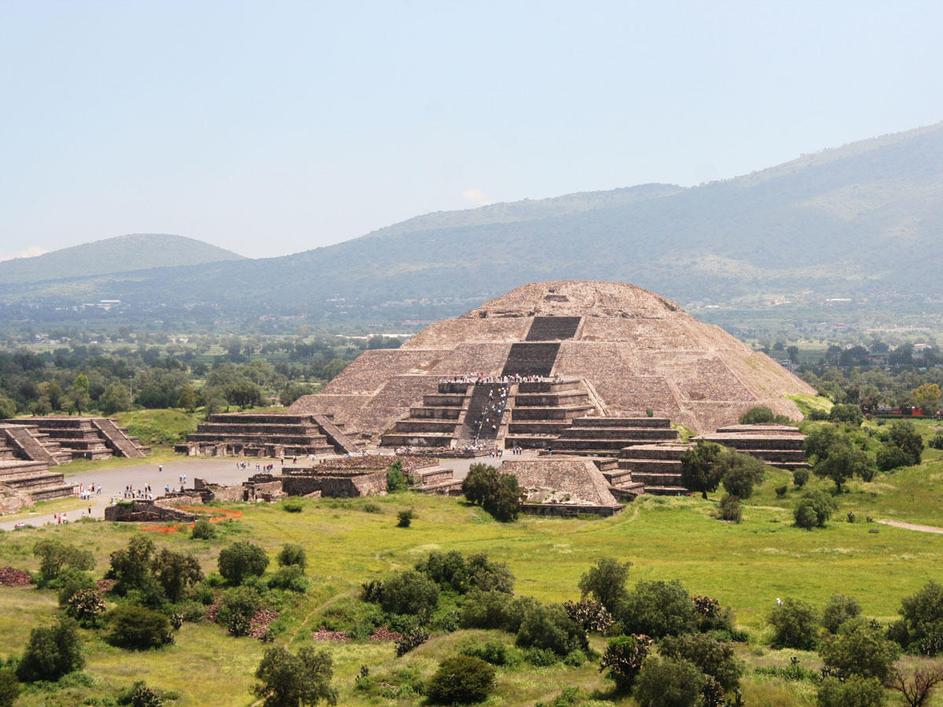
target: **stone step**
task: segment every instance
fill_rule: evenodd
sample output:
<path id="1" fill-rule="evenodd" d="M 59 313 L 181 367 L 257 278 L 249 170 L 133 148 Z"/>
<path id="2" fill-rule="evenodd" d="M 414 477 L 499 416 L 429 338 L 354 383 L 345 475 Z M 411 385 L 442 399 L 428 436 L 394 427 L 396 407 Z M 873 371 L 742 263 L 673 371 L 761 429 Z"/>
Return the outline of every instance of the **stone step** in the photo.
<path id="1" fill-rule="evenodd" d="M 394 432 L 381 435 L 381 446 L 388 447 L 450 447 L 454 437 L 452 434 L 422 433 L 401 433 Z"/>
<path id="2" fill-rule="evenodd" d="M 656 472 L 663 473 L 668 472 L 680 474 L 682 464 L 680 460 L 666 459 L 644 459 L 620 458 L 619 464 L 620 468 L 640 472 Z"/>
<path id="3" fill-rule="evenodd" d="M 674 486 L 683 487 L 680 474 L 664 473 L 665 474 L 640 472 L 633 472 L 632 477 L 635 481 L 645 484 L 646 487 L 653 486 Z"/>
<path id="4" fill-rule="evenodd" d="M 682 486 L 678 485 L 655 485 L 653 486 L 645 485 L 645 493 L 655 495 L 669 495 L 676 496 L 689 495 L 690 492 Z"/>
<path id="5" fill-rule="evenodd" d="M 457 420 L 419 419 L 409 419 L 397 421 L 394 428 L 394 433 L 435 432 L 449 434 L 453 434 L 457 424 Z"/>
<path id="6" fill-rule="evenodd" d="M 587 449 L 596 450 L 607 450 L 611 455 L 616 456 L 620 453 L 623 448 L 637 444 L 643 443 L 650 440 L 642 438 L 608 438 L 602 439 L 596 438 L 574 437 L 567 436 L 556 439 L 552 445 L 553 449 L 568 450 L 583 450 Z"/>
<path id="7" fill-rule="evenodd" d="M 423 396 L 423 400 L 424 406 L 433 407 L 464 407 L 466 398 L 465 394 L 443 394 L 427 394 Z"/>
<path id="8" fill-rule="evenodd" d="M 637 428 L 619 427 L 585 427 L 574 424 L 561 433 L 561 439 L 628 440 L 654 441 L 663 440 L 678 440 L 678 432 L 670 428 L 655 428 L 641 427 Z"/>
<path id="9" fill-rule="evenodd" d="M 588 396 L 583 389 L 575 389 L 551 393 L 523 394 L 519 392 L 515 397 L 515 407 L 554 407 L 578 405 L 590 405 Z"/>
<path id="10" fill-rule="evenodd" d="M 516 434 L 535 434 L 558 435 L 568 427 L 568 422 L 559 420 L 531 420 L 529 421 L 513 421 L 509 424 L 508 429 L 509 433 Z"/>
<path id="11" fill-rule="evenodd" d="M 572 379 L 554 382 L 550 381 L 531 381 L 518 383 L 518 394 L 561 393 L 571 391 L 578 391 L 583 392 L 583 387 L 582 382 L 577 379 Z"/>
<path id="12" fill-rule="evenodd" d="M 582 417 L 574 420 L 574 427 L 618 427 L 635 429 L 636 428 L 671 428 L 670 420 L 668 418 L 648 417 L 628 417 L 624 418 L 602 417 Z"/>
<path id="13" fill-rule="evenodd" d="M 248 444 L 259 443 L 282 445 L 331 446 L 323 435 L 269 435 L 262 433 L 249 432 L 236 434 L 219 435 L 212 433 L 197 432 L 188 435 L 188 440 L 199 442 L 236 442 Z"/>
<path id="14" fill-rule="evenodd" d="M 518 421 L 537 420 L 549 420 L 570 421 L 583 415 L 594 408 L 590 403 L 550 407 L 544 406 L 516 407 L 517 399 L 515 399 L 515 407 L 512 411 L 512 420 Z"/>
<path id="15" fill-rule="evenodd" d="M 655 445 L 651 444 L 629 446 L 623 449 L 620 456 L 629 459 L 665 459 L 680 460 L 683 455 L 693 445 L 681 444 L 659 444 Z"/>
<path id="16" fill-rule="evenodd" d="M 805 436 L 761 435 L 721 434 L 710 434 L 698 438 L 740 450 L 787 449 L 804 449 Z"/>
<path id="17" fill-rule="evenodd" d="M 452 406 L 440 407 L 432 406 L 415 406 L 410 408 L 409 415 L 412 418 L 421 418 L 444 419 L 453 420 L 457 424 L 462 412 L 462 408 Z"/>

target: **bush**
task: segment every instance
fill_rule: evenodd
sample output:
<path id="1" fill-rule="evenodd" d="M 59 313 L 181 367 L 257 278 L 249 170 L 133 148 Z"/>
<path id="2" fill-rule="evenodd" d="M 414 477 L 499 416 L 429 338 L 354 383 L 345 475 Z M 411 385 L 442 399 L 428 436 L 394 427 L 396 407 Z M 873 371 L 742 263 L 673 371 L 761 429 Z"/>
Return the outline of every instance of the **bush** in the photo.
<path id="1" fill-rule="evenodd" d="M 847 438 L 843 437 L 835 441 L 825 452 L 824 458 L 819 457 L 813 469 L 816 475 L 833 480 L 837 492 L 841 492 L 846 482 L 854 476 L 858 476 L 867 481 L 871 480 L 875 474 L 873 464 L 867 453 L 856 447 Z"/>
<path id="2" fill-rule="evenodd" d="M 634 696 L 640 707 L 693 707 L 701 704 L 701 695 L 707 679 L 695 665 L 687 661 L 649 656 L 643 663 L 635 682 Z"/>
<path id="3" fill-rule="evenodd" d="M 203 580 L 203 574 L 199 564 L 195 557 L 180 553 L 176 553 L 163 548 L 153 561 L 152 570 L 154 578 L 160 585 L 166 597 L 172 602 L 177 602 L 181 600 L 188 588 Z"/>
<path id="4" fill-rule="evenodd" d="M 735 657 L 731 645 L 704 634 L 687 634 L 679 637 L 667 637 L 659 643 L 659 653 L 664 657 L 692 662 L 704 674 L 711 677 L 725 692 L 737 688 L 741 674 L 741 666 Z"/>
<path id="5" fill-rule="evenodd" d="M 863 422 L 864 416 L 859 406 L 852 404 L 834 404 L 829 414 L 829 419 L 834 422 L 840 422 L 849 424 L 858 427 Z"/>
<path id="6" fill-rule="evenodd" d="M 937 655 L 943 652 L 943 586 L 934 581 L 930 581 L 915 594 L 903 600 L 899 612 L 902 618 L 890 626 L 889 637 L 910 653 L 931 656 Z"/>
<path id="7" fill-rule="evenodd" d="M 754 485 L 761 483 L 765 475 L 765 468 L 762 462 L 754 457 L 732 450 L 724 449 L 719 456 L 717 463 L 718 469 L 722 476 L 722 483 L 728 494 L 746 500 L 752 496 Z"/>
<path id="8" fill-rule="evenodd" d="M 247 542 L 237 542 L 222 550 L 219 555 L 218 560 L 219 573 L 228 582 L 233 585 L 239 585 L 249 576 L 261 576 L 267 567 L 269 560 L 263 549 L 257 545 Z"/>
<path id="9" fill-rule="evenodd" d="M 83 627 L 95 627 L 99 624 L 101 616 L 105 613 L 106 607 L 100 592 L 96 589 L 86 588 L 73 593 L 67 601 L 65 609 L 68 616 L 74 619 Z"/>
<path id="10" fill-rule="evenodd" d="M 115 646 L 132 649 L 143 650 L 162 646 L 173 642 L 170 623 L 165 614 L 134 604 L 126 603 L 115 607 L 108 615 L 107 619 L 110 626 L 110 631 L 106 638 L 107 642 Z"/>
<path id="11" fill-rule="evenodd" d="M 121 549 L 111 553 L 109 577 L 116 580 L 112 592 L 121 596 L 135 590 L 152 595 L 159 589 L 151 573 L 152 560 L 156 549 L 152 540 L 144 535 L 135 535 L 129 542 L 127 548 Z"/>
<path id="12" fill-rule="evenodd" d="M 512 474 L 503 474 L 493 467 L 481 463 L 471 465 L 469 472 L 462 484 L 462 491 L 469 502 L 480 506 L 498 520 L 506 523 L 517 519 L 524 497 L 523 491 L 519 487 L 516 477 Z"/>
<path id="13" fill-rule="evenodd" d="M 216 531 L 213 525 L 205 518 L 201 518 L 196 520 L 191 531 L 191 537 L 194 539 L 213 539 L 216 535 Z"/>
<path id="14" fill-rule="evenodd" d="M 617 617 L 621 622 L 626 633 L 647 635 L 656 638 L 683 633 L 692 629 L 696 621 L 694 606 L 687 591 L 681 583 L 675 580 L 670 582 L 664 581 L 641 581 L 628 596 L 621 614 Z"/>
<path id="15" fill-rule="evenodd" d="M 71 569 L 65 569 L 60 575 L 56 582 L 60 588 L 58 594 L 58 601 L 60 606 L 67 606 L 69 601 L 73 595 L 82 590 L 96 589 L 96 583 L 89 573 Z"/>
<path id="16" fill-rule="evenodd" d="M 418 616 L 424 619 L 429 617 L 438 604 L 439 587 L 434 582 L 422 573 L 412 570 L 408 570 L 393 575 L 383 580 L 377 597 L 375 597 L 385 612 L 392 614 L 404 614 Z"/>
<path id="17" fill-rule="evenodd" d="M 293 544 L 284 544 L 277 557 L 278 564 L 282 567 L 297 567 L 304 571 L 307 565 L 306 553 L 302 545 Z"/>
<path id="18" fill-rule="evenodd" d="M 906 451 L 894 444 L 884 444 L 878 451 L 876 457 L 877 467 L 882 471 L 887 471 L 911 465 L 911 457 Z"/>
<path id="19" fill-rule="evenodd" d="M 465 628 L 499 629 L 516 633 L 520 625 L 521 617 L 521 602 L 506 592 L 473 590 L 467 596 L 461 608 L 460 621 L 461 626 Z"/>
<path id="20" fill-rule="evenodd" d="M 132 707 L 160 707 L 164 704 L 162 699 L 158 693 L 147 686 L 144 681 L 137 681 L 127 690 L 120 695 L 117 701 L 119 705 L 129 705 Z"/>
<path id="21" fill-rule="evenodd" d="M 885 632 L 879 624 L 860 618 L 855 618 L 843 623 L 835 635 L 828 636 L 823 640 L 819 651 L 824 663 L 830 674 L 841 679 L 846 679 L 854 675 L 877 678 L 883 683 L 888 682 L 892 675 L 894 664 L 900 651 L 896 644 L 885 637 Z"/>
<path id="22" fill-rule="evenodd" d="M 492 561 L 483 553 L 472 554 L 467 557 L 456 551 L 444 553 L 434 551 L 415 565 L 415 569 L 426 575 L 444 589 L 450 589 L 463 594 L 475 589 L 506 592 L 510 594 L 513 590 L 513 577 L 506 564 Z"/>
<path id="23" fill-rule="evenodd" d="M 579 582 L 579 587 L 583 597 L 592 596 L 601 603 L 606 610 L 613 614 L 618 613 L 628 596 L 627 584 L 631 563 L 621 563 L 611 558 L 602 558 L 582 576 Z"/>
<path id="24" fill-rule="evenodd" d="M 708 596 L 698 595 L 691 597 L 691 602 L 695 612 L 696 630 L 700 632 L 716 631 L 732 635 L 735 634 L 734 615 L 730 607 L 724 607 L 715 599 Z"/>
<path id="25" fill-rule="evenodd" d="M 418 627 L 413 627 L 404 631 L 401 637 L 396 643 L 396 654 L 399 658 L 427 641 L 429 637 L 429 633 L 423 629 Z"/>
<path id="26" fill-rule="evenodd" d="M 279 589 L 301 593 L 307 592 L 309 586 L 309 582 L 301 566 L 295 565 L 289 565 L 281 568 L 268 579 L 267 586 L 273 589 Z"/>
<path id="27" fill-rule="evenodd" d="M 928 446 L 934 449 L 939 450 L 943 450 L 943 430 L 936 432 L 934 436 L 932 437 L 928 443 Z"/>
<path id="28" fill-rule="evenodd" d="M 26 649 L 16 668 L 16 675 L 21 682 L 56 681 L 65 675 L 81 668 L 85 664 L 81 653 L 82 645 L 77 631 L 75 622 L 70 619 L 61 619 L 58 623 L 52 626 L 32 629 Z"/>
<path id="29" fill-rule="evenodd" d="M 511 661 L 511 654 L 508 646 L 503 642 L 496 640 L 491 640 L 483 643 L 474 643 L 463 646 L 460 651 L 462 655 L 478 658 L 492 665 L 499 666 L 503 666 L 508 665 Z"/>
<path id="30" fill-rule="evenodd" d="M 793 471 L 793 483 L 798 488 L 804 487 L 809 480 L 810 474 L 809 470 L 805 468 L 798 468 Z"/>
<path id="31" fill-rule="evenodd" d="M 570 619 L 563 607 L 555 604 L 543 605 L 535 603 L 525 609 L 517 634 L 517 644 L 522 647 L 532 647 L 551 651 L 561 657 L 575 650 L 583 650 L 588 646 L 584 629 Z"/>
<path id="32" fill-rule="evenodd" d="M 57 540 L 41 540 L 33 546 L 33 555 L 40 558 L 40 564 L 39 575 L 36 582 L 39 587 L 48 587 L 55 583 L 61 573 L 67 570 L 82 571 L 94 569 L 94 558 L 91 552 L 84 550 L 72 545 L 65 544 Z"/>
<path id="33" fill-rule="evenodd" d="M 769 614 L 768 621 L 773 628 L 772 645 L 777 648 L 794 648 L 804 650 L 810 650 L 815 647 L 817 632 L 817 620 L 816 613 L 813 607 L 807 603 L 796 599 L 787 598 L 778 603 Z"/>
<path id="34" fill-rule="evenodd" d="M 788 492 L 788 485 L 784 484 L 776 487 L 775 490 L 776 495 L 779 499 L 785 497 Z"/>
<path id="35" fill-rule="evenodd" d="M 913 422 L 903 420 L 892 423 L 884 434 L 888 444 L 899 447 L 908 457 L 909 462 L 908 466 L 916 465 L 921 462 L 924 445 L 922 437 Z"/>
<path id="36" fill-rule="evenodd" d="M 227 591 L 222 598 L 216 618 L 216 622 L 225 625 L 232 636 L 241 636 L 248 635 L 252 619 L 262 607 L 262 595 L 256 587 L 242 586 Z"/>
<path id="37" fill-rule="evenodd" d="M 14 670 L 8 667 L 0 668 L 0 707 L 12 707 L 20 693 L 20 688 Z"/>
<path id="38" fill-rule="evenodd" d="M 717 463 L 723 448 L 718 444 L 698 440 L 695 446 L 684 452 L 681 459 L 681 476 L 682 484 L 689 490 L 701 493 L 706 499 L 706 494 L 715 490 L 720 483 L 723 473 Z"/>
<path id="39" fill-rule="evenodd" d="M 817 700 L 818 707 L 882 707 L 886 701 L 885 689 L 878 679 L 854 676 L 844 682 L 834 677 L 828 677 L 822 680 L 818 689 Z"/>
<path id="40" fill-rule="evenodd" d="M 403 471 L 401 461 L 397 460 L 388 467 L 387 474 L 387 493 L 394 493 L 404 491 L 408 489 L 408 481 Z"/>
<path id="41" fill-rule="evenodd" d="M 816 490 L 805 492 L 798 502 L 794 509 L 794 519 L 796 526 L 807 529 L 825 526 L 832 513 L 837 509 L 837 504 L 829 495 L 821 491 Z"/>
<path id="42" fill-rule="evenodd" d="M 398 518 L 397 527 L 404 528 L 409 528 L 414 517 L 414 512 L 412 508 L 398 511 Z"/>
<path id="43" fill-rule="evenodd" d="M 287 499 L 282 502 L 281 506 L 284 511 L 291 513 L 301 513 L 304 509 L 304 503 L 298 499 Z"/>
<path id="44" fill-rule="evenodd" d="M 837 633 L 841 625 L 846 621 L 860 615 L 861 611 L 859 603 L 854 598 L 847 596 L 838 594 L 831 597 L 824 608 L 822 613 L 821 624 L 829 633 L 833 634 Z"/>
<path id="45" fill-rule="evenodd" d="M 742 518 L 742 505 L 739 498 L 733 495 L 728 494 L 722 497 L 718 505 L 717 514 L 718 519 L 726 521 L 731 521 L 736 523 L 740 523 Z"/>
<path id="46" fill-rule="evenodd" d="M 484 701 L 495 688 L 495 668 L 479 658 L 462 655 L 456 655 L 443 660 L 429 682 L 426 691 L 429 702 L 444 705 L 477 703 Z"/>
<path id="47" fill-rule="evenodd" d="M 590 632 L 604 634 L 608 632 L 613 623 L 613 618 L 610 612 L 599 602 L 593 599 L 585 598 L 577 602 L 567 601 L 563 603 L 563 607 L 570 619 L 583 628 L 584 632 Z"/>
<path id="48" fill-rule="evenodd" d="M 255 676 L 259 682 L 252 691 L 258 698 L 263 698 L 265 707 L 280 707 L 290 705 L 314 705 L 323 700 L 329 704 L 336 704 L 337 698 L 336 692 L 331 685 L 333 674 L 333 666 L 330 654 L 326 651 L 305 646 L 301 648 L 296 656 L 283 647 L 275 647 L 267 649 L 257 669 Z"/>
<path id="49" fill-rule="evenodd" d="M 642 666 L 651 649 L 652 640 L 645 636 L 620 636 L 609 640 L 606 650 L 601 659 L 600 671 L 608 671 L 608 677 L 614 681 L 618 692 L 627 692 L 631 689 Z"/>

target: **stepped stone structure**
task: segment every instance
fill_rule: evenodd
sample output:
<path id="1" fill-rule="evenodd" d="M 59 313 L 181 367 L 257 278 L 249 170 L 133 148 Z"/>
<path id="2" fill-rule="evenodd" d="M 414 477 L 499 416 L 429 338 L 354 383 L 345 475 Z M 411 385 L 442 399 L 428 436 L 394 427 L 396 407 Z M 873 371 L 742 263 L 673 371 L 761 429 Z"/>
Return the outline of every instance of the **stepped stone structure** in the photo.
<path id="1" fill-rule="evenodd" d="M 5 421 L 14 425 L 27 427 L 35 432 L 34 436 L 53 455 L 59 457 L 59 461 L 74 459 L 102 459 L 114 456 L 130 458 L 143 458 L 150 450 L 137 439 L 130 436 L 112 420 L 107 418 L 72 416 L 42 416 L 44 417 L 21 418 Z"/>
<path id="2" fill-rule="evenodd" d="M 522 510 L 531 513 L 559 515 L 573 515 L 579 513 L 591 513 L 601 515 L 611 515 L 621 510 L 622 506 L 614 496 L 608 480 L 592 460 L 573 457 L 505 461 L 501 466 L 501 472 L 513 474 L 526 495 Z"/>
<path id="3" fill-rule="evenodd" d="M 448 494 L 460 490 L 461 482 L 454 479 L 452 470 L 440 467 L 435 459 L 429 457 L 407 456 L 370 455 L 366 456 L 336 457 L 321 460 L 312 465 L 286 466 L 282 468 L 282 490 L 289 495 L 308 495 L 315 494 L 321 497 L 352 497 L 385 494 L 387 490 L 387 472 L 391 464 L 398 462 L 411 486 L 416 490 L 428 493 Z"/>
<path id="4" fill-rule="evenodd" d="M 49 450 L 43 443 L 43 439 L 36 430 L 17 425 L 0 424 L 0 513 L 15 512 L 38 501 L 70 496 L 74 493 L 75 485 L 66 482 L 63 474 L 51 471 L 49 466 L 58 464 L 55 446 L 49 443 Z M 40 458 L 34 460 L 33 455 Z"/>
<path id="5" fill-rule="evenodd" d="M 207 421 L 200 423 L 196 432 L 188 435 L 186 444 L 178 445 L 176 451 L 192 455 L 203 454 L 219 456 L 244 454 L 251 456 L 274 456 L 272 457 L 347 454 L 360 451 L 359 445 L 348 437 L 333 421 L 330 416 L 319 413 L 297 414 L 255 413 L 225 413 L 211 415 Z"/>
<path id="6" fill-rule="evenodd" d="M 318 394 L 301 397 L 289 410 L 294 414 L 326 413 L 352 437 L 393 447 L 452 447 L 490 435 L 499 446 L 542 446 L 557 449 L 560 442 L 576 451 L 621 453 L 617 442 L 598 444 L 610 431 L 580 437 L 568 429 L 580 418 L 657 418 L 683 424 L 703 434 L 734 422 L 749 408 L 762 405 L 799 420 L 802 414 L 787 395 L 815 393 L 812 388 L 762 353 L 755 352 L 720 328 L 697 321 L 673 303 L 653 293 L 628 284 L 592 281 L 553 281 L 522 286 L 459 317 L 433 324 L 394 350 L 366 350 Z M 645 424 L 623 439 L 631 441 L 659 441 L 658 433 L 642 432 Z M 533 378 L 533 382 L 507 382 L 507 377 Z"/>
<path id="7" fill-rule="evenodd" d="M 786 425 L 742 425 L 738 424 L 720 427 L 713 433 L 704 435 L 698 438 L 724 445 L 753 456 L 772 466 L 790 470 L 808 466 L 804 450 L 805 436 L 797 428 Z"/>

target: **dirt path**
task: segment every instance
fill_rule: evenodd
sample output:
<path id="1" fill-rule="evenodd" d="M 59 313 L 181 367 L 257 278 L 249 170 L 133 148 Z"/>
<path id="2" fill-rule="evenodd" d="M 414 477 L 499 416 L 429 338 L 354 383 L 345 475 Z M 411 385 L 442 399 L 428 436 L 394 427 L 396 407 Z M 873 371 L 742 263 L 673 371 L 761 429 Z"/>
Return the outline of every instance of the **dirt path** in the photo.
<path id="1" fill-rule="evenodd" d="M 902 521 L 882 519 L 877 521 L 878 523 L 898 528 L 927 533 L 938 534 L 943 534 L 943 527 L 930 526 L 917 524 Z"/>

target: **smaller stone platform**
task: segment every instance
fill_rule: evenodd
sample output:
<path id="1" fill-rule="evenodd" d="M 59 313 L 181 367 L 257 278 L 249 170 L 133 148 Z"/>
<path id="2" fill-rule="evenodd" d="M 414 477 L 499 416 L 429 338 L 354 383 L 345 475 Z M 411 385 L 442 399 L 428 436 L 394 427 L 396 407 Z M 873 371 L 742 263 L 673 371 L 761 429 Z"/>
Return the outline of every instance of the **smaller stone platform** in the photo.
<path id="1" fill-rule="evenodd" d="M 40 417 L 22 418 L 5 421 L 16 426 L 22 425 L 37 432 L 34 436 L 49 454 L 59 457 L 61 452 L 67 459 L 104 459 L 113 457 L 142 458 L 149 452 L 148 448 L 109 418 L 74 416 L 44 416 Z"/>
<path id="2" fill-rule="evenodd" d="M 720 444 L 753 456 L 772 466 L 789 470 L 809 467 L 805 453 L 805 436 L 795 427 L 784 425 L 732 425 L 719 428 L 716 432 L 695 438 Z"/>
<path id="3" fill-rule="evenodd" d="M 527 496 L 523 508 L 524 512 L 558 515 L 573 515 L 581 513 L 590 513 L 600 515 L 611 515 L 621 510 L 622 506 L 615 498 L 604 475 L 593 461 L 588 459 L 543 457 L 538 459 L 504 461 L 499 471 L 514 475 Z"/>

